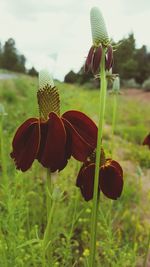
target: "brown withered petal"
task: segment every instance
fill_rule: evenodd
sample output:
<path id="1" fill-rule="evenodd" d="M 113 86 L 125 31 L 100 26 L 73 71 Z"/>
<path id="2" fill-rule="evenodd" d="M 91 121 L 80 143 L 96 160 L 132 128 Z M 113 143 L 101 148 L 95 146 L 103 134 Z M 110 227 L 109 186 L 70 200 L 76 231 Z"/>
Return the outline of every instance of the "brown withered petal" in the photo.
<path id="1" fill-rule="evenodd" d="M 106 69 L 109 71 L 111 69 L 113 62 L 113 49 L 111 45 L 109 45 L 107 49 L 106 60 L 106 64 L 105 62 L 106 66 Z"/>
<path id="2" fill-rule="evenodd" d="M 41 122 L 40 126 L 41 130 L 41 139 L 39 151 L 37 157 L 38 161 L 45 167 L 50 169 L 52 171 L 50 172 L 55 172 L 57 170 L 61 170 L 65 167 L 67 163 L 67 159 L 65 154 L 66 138 L 66 132 L 62 121 L 58 116 L 56 113 L 52 112 L 49 115 L 49 120 L 45 122 Z"/>
<path id="3" fill-rule="evenodd" d="M 39 120 L 36 118 L 31 118 L 26 121 L 18 128 L 13 140 L 12 144 L 13 150 L 10 155 L 14 159 L 16 166 L 17 169 L 24 171 L 28 170 L 31 166 L 33 162 L 36 157 L 38 151 L 40 139 L 40 135 Z"/>
<path id="4" fill-rule="evenodd" d="M 97 48 L 96 49 L 94 53 L 92 64 L 92 70 L 94 74 L 96 74 L 100 66 L 101 59 L 102 55 L 102 46 L 101 45 Z"/>
<path id="5" fill-rule="evenodd" d="M 85 64 L 84 68 L 85 72 L 86 72 L 90 71 L 91 65 L 93 59 L 94 51 L 94 46 L 92 46 L 89 51 L 88 54 Z"/>
<path id="6" fill-rule="evenodd" d="M 105 196 L 106 196 L 111 199 L 117 199 L 121 195 L 123 187 L 123 178 L 121 173 L 121 169 L 117 166 L 116 162 L 111 163 L 113 164 L 109 164 L 103 165 L 100 169 L 100 173 L 99 184 L 101 189 Z"/>
<path id="7" fill-rule="evenodd" d="M 80 188 L 82 195 L 87 202 L 93 198 L 94 184 L 94 178 L 95 168 L 95 164 L 93 163 L 86 166 L 82 168 L 82 166 L 78 175 L 76 185 Z M 99 187 L 99 191 L 100 193 L 100 189 Z"/>
<path id="8" fill-rule="evenodd" d="M 71 141 L 70 142 L 71 146 L 70 147 L 71 152 L 69 153 L 76 159 L 84 162 L 86 159 L 93 151 L 96 147 L 97 137 L 97 127 L 95 123 L 87 116 L 83 113 L 78 111 L 72 110 L 67 112 L 66 112 L 62 115 L 62 119 L 64 123 L 67 133 L 67 140 L 68 138 L 68 134 Z"/>
<path id="9" fill-rule="evenodd" d="M 143 145 L 147 145 L 149 148 L 150 150 L 150 132 L 145 138 L 143 142 Z"/>

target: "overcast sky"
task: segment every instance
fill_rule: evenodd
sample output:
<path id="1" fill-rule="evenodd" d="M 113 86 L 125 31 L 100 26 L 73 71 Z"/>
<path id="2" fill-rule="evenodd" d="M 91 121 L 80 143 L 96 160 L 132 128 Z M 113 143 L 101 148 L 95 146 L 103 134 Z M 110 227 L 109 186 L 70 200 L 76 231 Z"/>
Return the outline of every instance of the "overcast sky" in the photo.
<path id="1" fill-rule="evenodd" d="M 105 19 L 108 31 L 110 37 L 117 41 L 122 38 L 128 36 L 128 32 L 134 32 L 138 48 L 145 43 L 150 49 L 150 0 L 0 0 L 0 40 L 2 43 L 11 37 L 15 39 L 17 49 L 27 57 L 27 67 L 31 67 L 33 65 L 39 70 L 46 67 L 51 71 L 55 78 L 63 79 L 64 75 L 71 69 L 78 71 L 82 65 L 92 42 L 90 26 L 90 8 L 97 5 L 101 10 Z"/>

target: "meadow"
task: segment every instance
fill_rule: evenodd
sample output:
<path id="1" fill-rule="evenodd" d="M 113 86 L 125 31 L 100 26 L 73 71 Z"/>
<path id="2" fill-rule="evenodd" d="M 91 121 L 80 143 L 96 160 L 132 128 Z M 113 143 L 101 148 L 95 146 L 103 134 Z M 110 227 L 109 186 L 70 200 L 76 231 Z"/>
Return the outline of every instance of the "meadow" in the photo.
<path id="1" fill-rule="evenodd" d="M 113 159 L 119 160 L 124 172 L 124 190 L 119 200 L 112 201 L 101 194 L 98 217 L 97 259 L 98 267 L 143 267 L 146 260 L 148 238 L 150 230 L 150 151 L 146 146 L 142 146 L 143 139 L 150 132 L 150 93 L 135 89 L 123 89 L 118 97 L 117 118 L 115 133 Z M 41 243 L 46 223 L 46 170 L 36 161 L 28 172 L 23 173 L 15 169 L 14 163 L 10 157 L 12 139 L 18 126 L 29 117 L 38 116 L 38 108 L 36 96 L 38 85 L 38 80 L 21 74 L 17 79 L 0 81 L 0 103 L 4 106 L 6 115 L 0 117 L 0 136 L 1 140 L 0 157 L 0 267 L 49 267 L 48 263 L 43 263 Z M 85 202 L 79 190 L 75 185 L 78 172 L 81 164 L 71 159 L 65 169 L 59 173 L 53 175 L 54 193 L 53 192 L 54 204 L 52 235 L 53 260 L 50 267 L 60 266 L 65 267 L 83 267 L 88 266 L 90 221 L 92 202 Z M 98 121 L 99 90 L 56 82 L 56 86 L 59 88 L 61 101 L 61 113 L 71 109 L 77 109 L 87 114 L 97 123 Z M 103 142 L 107 158 L 111 155 L 112 119 L 113 96 L 108 93 L 106 107 L 104 134 Z"/>

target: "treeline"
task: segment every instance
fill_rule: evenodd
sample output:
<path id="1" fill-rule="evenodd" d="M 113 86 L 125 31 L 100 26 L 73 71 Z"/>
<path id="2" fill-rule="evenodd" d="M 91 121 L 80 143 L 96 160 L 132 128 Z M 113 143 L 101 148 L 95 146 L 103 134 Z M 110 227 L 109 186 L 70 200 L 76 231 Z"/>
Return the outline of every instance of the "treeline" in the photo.
<path id="1" fill-rule="evenodd" d="M 19 53 L 16 47 L 14 39 L 10 38 L 4 43 L 4 45 L 3 46 L 0 41 L 0 45 L 0 68 L 16 72 L 25 73 L 34 76 L 36 76 L 38 73 L 34 67 L 30 68 L 32 69 L 27 70 L 25 66 L 26 60 L 25 56 L 24 55 Z"/>
<path id="2" fill-rule="evenodd" d="M 149 86 L 147 87 L 150 87 L 150 54 L 147 50 L 147 48 L 144 44 L 141 48 L 136 48 L 136 42 L 134 36 L 134 34 L 128 34 L 130 35 L 126 38 L 121 39 L 118 43 L 117 41 L 117 43 L 113 41 L 112 44 L 116 47 L 116 51 L 114 53 L 114 58 L 113 73 L 118 73 L 120 76 L 122 85 L 127 85 L 127 87 L 141 87 L 149 81 Z M 93 75 L 90 73 L 86 73 L 84 72 L 84 68 L 82 65 L 82 67 L 78 73 L 71 71 L 66 75 L 64 80 L 65 82 L 74 83 L 84 84 L 90 82 L 95 83 L 95 80 L 93 80 Z"/>

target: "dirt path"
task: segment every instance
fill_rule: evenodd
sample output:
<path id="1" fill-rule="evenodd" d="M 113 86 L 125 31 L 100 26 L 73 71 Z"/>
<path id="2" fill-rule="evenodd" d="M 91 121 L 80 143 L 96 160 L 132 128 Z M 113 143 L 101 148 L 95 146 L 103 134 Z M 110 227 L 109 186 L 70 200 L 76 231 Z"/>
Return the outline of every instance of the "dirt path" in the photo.
<path id="1" fill-rule="evenodd" d="M 145 91 L 141 89 L 132 89 L 128 88 L 130 89 L 122 89 L 122 92 L 125 97 L 129 97 L 137 100 L 142 100 L 142 102 L 150 102 L 150 91 Z"/>
<path id="2" fill-rule="evenodd" d="M 17 75 L 8 73 L 0 73 L 0 80 L 5 80 L 17 78 Z"/>

